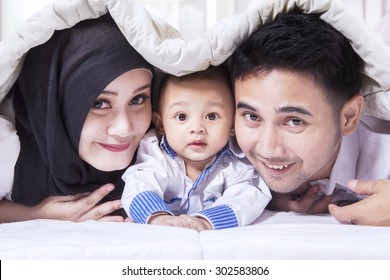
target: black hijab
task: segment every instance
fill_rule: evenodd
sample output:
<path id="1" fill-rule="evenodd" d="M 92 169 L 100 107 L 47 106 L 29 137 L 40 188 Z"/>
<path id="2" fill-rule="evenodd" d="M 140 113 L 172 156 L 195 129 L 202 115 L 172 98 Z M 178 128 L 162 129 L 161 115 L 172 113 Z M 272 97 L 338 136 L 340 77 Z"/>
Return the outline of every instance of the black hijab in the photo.
<path id="1" fill-rule="evenodd" d="M 116 78 L 127 71 L 138 68 L 145 68 L 152 71 L 152 66 L 148 63 L 132 48 L 118 28 L 109 14 L 108 14 L 97 19 L 83 21 L 72 28 L 60 31 L 56 31 L 50 40 L 44 44 L 30 50 L 26 57 L 21 73 L 15 85 L 13 94 L 16 119 L 16 126 L 21 144 L 21 151 L 15 167 L 15 172 L 12 196 L 13 201 L 30 206 L 36 205 L 46 197 L 53 195 L 68 195 L 92 191 L 106 183 L 114 183 L 117 189 L 110 199 L 119 198 L 123 188 L 123 183 L 121 179 L 124 170 L 109 172 L 100 171 L 80 159 L 78 150 L 81 131 L 89 110 L 96 99 L 105 87 Z"/>

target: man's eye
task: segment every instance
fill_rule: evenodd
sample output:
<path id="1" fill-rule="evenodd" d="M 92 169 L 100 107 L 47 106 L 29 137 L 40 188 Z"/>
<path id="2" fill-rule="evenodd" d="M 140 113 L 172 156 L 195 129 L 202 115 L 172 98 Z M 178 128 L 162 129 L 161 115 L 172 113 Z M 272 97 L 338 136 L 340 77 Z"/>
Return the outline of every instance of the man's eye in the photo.
<path id="1" fill-rule="evenodd" d="M 176 120 L 183 121 L 185 121 L 187 118 L 185 114 L 179 114 L 176 116 Z"/>
<path id="2" fill-rule="evenodd" d="M 104 100 L 97 100 L 93 103 L 92 108 L 98 109 L 102 109 L 109 108 L 111 107 L 109 102 Z"/>
<path id="3" fill-rule="evenodd" d="M 217 119 L 217 115 L 215 113 L 211 113 L 207 115 L 206 118 L 206 119 L 211 120 L 216 120 Z"/>
<path id="4" fill-rule="evenodd" d="M 258 116 L 254 114 L 250 113 L 245 113 L 244 116 L 246 119 L 246 120 L 250 121 L 254 122 L 252 121 L 256 121 L 258 120 Z"/>
<path id="5" fill-rule="evenodd" d="M 131 99 L 130 104 L 133 105 L 139 105 L 145 102 L 145 100 L 149 99 L 149 96 L 145 95 L 141 94 L 143 95 L 138 95 Z"/>
<path id="6" fill-rule="evenodd" d="M 292 127 L 296 127 L 302 125 L 303 123 L 303 121 L 299 119 L 290 119 L 286 124 Z"/>

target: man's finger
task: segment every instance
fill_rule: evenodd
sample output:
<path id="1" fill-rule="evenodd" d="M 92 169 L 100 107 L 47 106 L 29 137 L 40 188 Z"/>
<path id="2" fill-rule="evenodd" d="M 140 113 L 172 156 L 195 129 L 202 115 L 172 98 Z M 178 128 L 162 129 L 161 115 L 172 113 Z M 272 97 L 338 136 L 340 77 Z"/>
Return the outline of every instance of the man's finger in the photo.
<path id="1" fill-rule="evenodd" d="M 372 181 L 358 180 L 352 180 L 348 182 L 348 187 L 355 192 L 362 195 L 371 195 L 377 192 L 378 192 L 378 184 L 380 185 L 384 182 L 382 182 L 379 180 Z"/>
<path id="2" fill-rule="evenodd" d="M 314 203 L 307 212 L 309 214 L 314 214 L 327 213 L 329 204 L 331 203 L 334 198 L 332 195 L 326 196 L 325 194 L 323 197 L 315 202 Z"/>
<path id="3" fill-rule="evenodd" d="M 353 223 L 353 222 L 356 218 L 356 208 L 354 204 L 346 206 L 341 207 L 334 204 L 330 204 L 329 207 L 329 213 L 336 218 L 339 222 L 346 223 Z"/>
<path id="4" fill-rule="evenodd" d="M 310 188 L 309 188 L 305 194 L 299 199 L 295 201 L 292 201 L 290 205 L 290 209 L 295 212 L 302 213 L 307 213 L 311 207 L 315 202 L 317 198 L 317 194 L 319 190 L 319 186 L 314 186 Z"/>

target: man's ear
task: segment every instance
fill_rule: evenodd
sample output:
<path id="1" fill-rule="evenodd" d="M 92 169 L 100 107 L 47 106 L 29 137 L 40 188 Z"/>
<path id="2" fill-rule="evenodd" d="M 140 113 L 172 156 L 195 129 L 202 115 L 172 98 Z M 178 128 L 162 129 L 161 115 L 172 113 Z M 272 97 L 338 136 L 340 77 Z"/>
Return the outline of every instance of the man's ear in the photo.
<path id="1" fill-rule="evenodd" d="M 344 136 L 349 135 L 351 135 L 356 129 L 359 123 L 362 110 L 363 109 L 364 99 L 362 95 L 358 95 L 353 97 L 348 101 L 347 102 L 342 109 L 341 114 L 341 121 L 343 134 Z"/>
<path id="2" fill-rule="evenodd" d="M 160 135 L 164 135 L 164 130 L 161 117 L 159 113 L 155 112 L 153 112 L 152 115 L 152 120 L 156 128 L 158 134 Z"/>

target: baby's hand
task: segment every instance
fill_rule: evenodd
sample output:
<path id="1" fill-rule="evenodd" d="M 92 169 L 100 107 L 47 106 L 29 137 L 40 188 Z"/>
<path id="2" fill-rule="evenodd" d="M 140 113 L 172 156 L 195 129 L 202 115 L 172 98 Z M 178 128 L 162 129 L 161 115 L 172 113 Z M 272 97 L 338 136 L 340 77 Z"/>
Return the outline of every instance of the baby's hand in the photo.
<path id="1" fill-rule="evenodd" d="M 190 228 L 191 228 L 198 231 L 199 232 L 205 230 L 212 230 L 213 228 L 211 224 L 205 219 L 200 217 L 184 215 L 179 216 L 179 218 L 184 222 L 182 223 L 188 225 L 185 227 Z"/>
<path id="2" fill-rule="evenodd" d="M 157 225 L 173 226 L 178 227 L 185 227 L 182 222 L 180 218 L 177 216 L 173 216 L 166 213 L 156 213 L 149 218 L 148 223 L 148 224 Z"/>
<path id="3" fill-rule="evenodd" d="M 202 218 L 185 215 L 177 216 L 173 216 L 163 213 L 165 214 L 158 214 L 154 216 L 153 216 L 149 219 L 148 224 L 161 225 L 172 226 L 186 228 L 190 228 L 199 231 L 205 230 L 212 229 L 212 227 L 209 222 Z"/>

